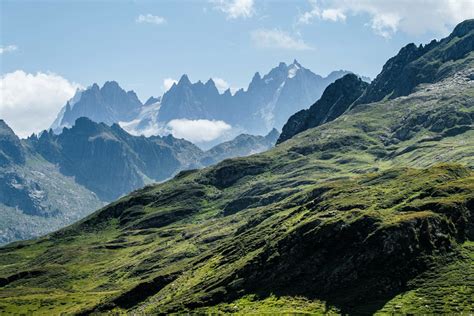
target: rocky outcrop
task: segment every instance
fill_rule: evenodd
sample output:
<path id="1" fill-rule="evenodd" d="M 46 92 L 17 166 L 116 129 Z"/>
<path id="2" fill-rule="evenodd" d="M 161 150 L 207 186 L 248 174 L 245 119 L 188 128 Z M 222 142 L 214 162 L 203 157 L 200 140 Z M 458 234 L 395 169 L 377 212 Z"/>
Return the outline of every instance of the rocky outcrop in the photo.
<path id="1" fill-rule="evenodd" d="M 148 183 L 168 179 L 182 170 L 197 168 L 213 164 L 227 158 L 245 156 L 267 150 L 274 146 L 278 131 L 273 131 L 266 136 L 241 135 L 230 141 L 216 146 L 207 151 L 202 150 L 193 144 L 183 139 L 177 139 L 171 135 L 146 137 L 130 135 L 117 124 L 110 126 L 103 123 L 96 123 L 86 117 L 78 118 L 73 127 L 64 129 L 58 136 L 51 131 L 41 133 L 39 137 L 35 136 L 30 137 L 27 142 L 33 149 L 50 162 L 59 165 L 62 173 L 69 176 L 74 176 L 77 182 L 97 194 L 102 200 L 110 201 L 141 187 Z"/>
<path id="2" fill-rule="evenodd" d="M 127 133 L 117 124 L 109 126 L 103 123 L 96 123 L 87 118 L 78 118 L 72 128 L 66 128 L 59 136 L 49 132 L 45 132 L 38 138 L 30 138 L 29 142 L 40 154 L 51 162 L 58 164 L 64 174 L 74 176 L 78 182 L 97 194 L 103 200 L 110 201 L 144 185 L 147 178 L 156 181 L 164 180 L 187 166 L 179 160 L 177 152 L 185 148 L 199 152 L 199 148 L 184 140 L 175 140 L 171 143 L 166 141 L 166 137 L 155 137 L 149 138 L 133 136 Z"/>
<path id="3" fill-rule="evenodd" d="M 6 124 L 4 120 L 0 120 L 0 167 L 5 166 L 9 164 L 23 164 L 25 161 L 25 156 L 24 149 L 21 144 L 20 139 L 16 136 L 11 128 Z"/>
<path id="4" fill-rule="evenodd" d="M 415 87 L 422 83 L 432 83 L 437 82 L 461 69 L 474 64 L 474 20 L 468 20 L 459 24 L 448 37 L 438 41 L 434 40 L 425 46 L 421 45 L 417 46 L 413 43 L 409 44 L 402 48 L 398 54 L 387 61 L 381 72 L 372 82 L 361 98 L 355 104 L 364 104 L 379 101 L 385 98 L 393 99 L 400 96 L 404 96 L 414 91 Z"/>
<path id="5" fill-rule="evenodd" d="M 321 98 L 307 110 L 302 110 L 290 117 L 288 121 L 284 126 L 278 141 L 280 143 L 307 129 L 315 127 L 335 119 L 347 111 L 354 101 L 364 92 L 368 85 L 367 83 L 357 76 L 353 74 L 347 74 L 342 78 L 337 80 L 326 88 Z"/>

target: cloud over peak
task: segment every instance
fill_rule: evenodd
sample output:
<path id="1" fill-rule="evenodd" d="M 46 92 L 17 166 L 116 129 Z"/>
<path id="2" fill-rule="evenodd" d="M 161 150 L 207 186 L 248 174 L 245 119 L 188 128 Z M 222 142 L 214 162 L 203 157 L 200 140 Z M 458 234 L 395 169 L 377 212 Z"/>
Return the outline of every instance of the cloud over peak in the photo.
<path id="1" fill-rule="evenodd" d="M 199 119 L 195 120 L 183 119 L 174 119 L 167 123 L 166 128 L 174 137 L 179 138 L 183 138 L 189 141 L 198 143 L 207 142 L 214 140 L 222 136 L 226 132 L 230 131 L 232 127 L 224 121 L 218 120 L 213 120 Z"/>
<path id="2" fill-rule="evenodd" d="M 178 83 L 178 80 L 171 78 L 165 78 L 163 81 L 163 86 L 162 88 L 164 92 L 167 92 L 173 85 Z"/>

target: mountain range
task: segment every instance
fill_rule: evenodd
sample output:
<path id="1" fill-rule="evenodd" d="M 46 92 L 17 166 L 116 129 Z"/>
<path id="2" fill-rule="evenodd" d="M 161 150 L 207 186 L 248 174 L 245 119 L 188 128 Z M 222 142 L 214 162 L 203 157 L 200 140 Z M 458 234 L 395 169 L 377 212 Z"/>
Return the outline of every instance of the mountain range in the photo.
<path id="1" fill-rule="evenodd" d="M 307 110 L 295 115 L 286 123 L 278 145 L 268 151 L 246 157 L 228 159 L 204 169 L 182 171 L 169 181 L 145 187 L 125 196 L 70 226 L 38 239 L 13 243 L 0 249 L 0 312 L 16 314 L 40 313 L 91 314 L 114 313 L 147 314 L 298 313 L 375 314 L 470 314 L 474 309 L 474 124 L 474 20 L 467 20 L 458 25 L 447 38 L 422 46 L 408 45 L 386 63 L 378 77 L 368 85 L 349 73 L 327 87 L 320 100 Z M 9 161 L 23 154 L 12 146 L 19 143 L 11 135 L 4 138 L 10 150 L 2 150 L 2 160 Z"/>
<path id="2" fill-rule="evenodd" d="M 332 72 L 324 78 L 303 67 L 295 60 L 291 65 L 282 62 L 263 77 L 257 72 L 246 90 L 241 89 L 232 94 L 229 89 L 222 93 L 219 92 L 212 78 L 205 83 L 199 81 L 193 84 L 185 74 L 161 97 L 150 97 L 143 105 L 133 91 L 126 92 L 114 81 L 106 82 L 102 88 L 95 84 L 85 90 L 79 91 L 61 110 L 51 127 L 57 134 L 65 127 L 71 127 L 78 118 L 87 117 L 96 122 L 103 122 L 109 125 L 118 123 L 131 134 L 148 136 L 169 134 L 170 130 L 166 127 L 170 121 L 183 119 L 196 120 L 222 121 L 231 126 L 232 130 L 209 145 L 213 145 L 232 138 L 242 133 L 261 135 L 266 135 L 274 128 L 280 130 L 291 114 L 307 107 L 320 97 L 326 86 L 350 72 L 341 70 Z"/>
<path id="3" fill-rule="evenodd" d="M 257 72 L 253 77 L 247 89 L 239 89 L 233 96 L 229 89 L 220 94 L 211 78 L 205 83 L 199 82 L 192 84 L 186 74 L 182 76 L 178 83 L 173 85 L 170 90 L 163 95 L 157 121 L 166 122 L 179 118 L 194 119 L 222 120 L 251 134 L 266 134 L 273 128 L 280 130 L 290 115 L 299 110 L 305 108 L 319 98 L 324 90 L 328 85 L 349 72 L 340 70 L 331 73 L 326 77 L 322 77 L 303 67 L 295 60 L 291 65 L 282 62 L 263 77 Z"/>

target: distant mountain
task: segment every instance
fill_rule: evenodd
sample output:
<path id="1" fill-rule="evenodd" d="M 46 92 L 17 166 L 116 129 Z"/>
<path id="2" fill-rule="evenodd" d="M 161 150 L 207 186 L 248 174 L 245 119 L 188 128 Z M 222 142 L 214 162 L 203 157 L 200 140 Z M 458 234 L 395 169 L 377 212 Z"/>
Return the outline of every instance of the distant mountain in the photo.
<path id="1" fill-rule="evenodd" d="M 274 128 L 281 129 L 290 115 L 299 110 L 307 107 L 319 98 L 326 87 L 335 80 L 345 75 L 349 71 L 339 71 L 333 72 L 326 77 L 322 77 L 303 67 L 295 60 L 292 64 L 288 65 L 282 62 L 263 77 L 257 72 L 246 90 L 240 89 L 233 95 L 228 90 L 220 94 L 211 78 L 205 84 L 200 81 L 192 84 L 186 75 L 182 76 L 178 83 L 173 85 L 163 96 L 158 117 L 159 122 L 167 122 L 174 119 L 197 119 L 222 120 L 251 134 L 265 134 Z"/>
<path id="2" fill-rule="evenodd" d="M 204 83 L 200 81 L 192 84 L 186 74 L 161 97 L 150 97 L 143 105 L 133 91 L 126 92 L 114 81 L 108 81 L 100 88 L 96 83 L 84 90 L 77 91 L 74 97 L 64 105 L 51 127 L 56 134 L 61 133 L 63 128 L 73 126 L 76 119 L 86 117 L 96 122 L 108 124 L 118 123 L 132 135 L 165 135 L 171 132 L 167 125 L 173 119 L 206 120 L 221 120 L 232 126 L 232 130 L 223 138 L 216 139 L 205 146 L 207 148 L 223 140 L 227 140 L 241 133 L 260 135 L 265 135 L 275 128 L 279 130 L 293 113 L 306 108 L 320 98 L 325 88 L 331 83 L 351 72 L 342 70 L 332 72 L 324 78 L 305 68 L 295 60 L 292 64 L 281 63 L 262 77 L 257 71 L 246 90 L 241 89 L 232 94 L 229 89 L 220 94 L 212 78 Z"/>
<path id="3" fill-rule="evenodd" d="M 59 165 L 61 172 L 69 176 L 74 176 L 77 182 L 97 194 L 101 200 L 110 201 L 152 182 L 162 181 L 171 177 L 182 170 L 203 167 L 227 158 L 239 156 L 245 156 L 267 150 L 275 145 L 278 132 L 272 131 L 267 137 L 248 135 L 241 135 L 233 140 L 214 147 L 207 151 L 203 151 L 189 141 L 175 138 L 171 135 L 146 137 L 130 135 L 117 124 L 110 126 L 103 123 L 96 123 L 87 118 L 83 117 L 76 120 L 75 124 L 70 128 L 65 128 L 61 134 L 57 135 L 51 131 L 42 133 L 39 137 L 30 137 L 27 141 L 28 145 L 50 162 Z"/>
<path id="4" fill-rule="evenodd" d="M 201 161 L 203 165 L 210 165 L 228 158 L 243 157 L 266 151 L 274 146 L 280 134 L 276 129 L 272 129 L 266 136 L 258 136 L 246 134 L 242 134 L 230 141 L 224 142 L 213 147 L 204 153 L 204 157 Z"/>
<path id="5" fill-rule="evenodd" d="M 117 123 L 110 126 L 103 123 L 96 123 L 87 118 L 78 118 L 72 128 L 67 128 L 59 135 L 49 132 L 43 132 L 39 138 L 32 137 L 28 139 L 29 144 L 39 153 L 49 161 L 59 165 L 64 174 L 75 176 L 76 181 L 97 194 L 102 200 L 109 201 L 151 182 L 163 180 L 170 177 L 179 170 L 190 167 L 196 167 L 192 160 L 193 155 L 200 155 L 201 150 L 191 143 L 184 140 L 178 140 L 170 136 L 161 137 L 157 136 L 149 138 L 132 136 L 124 131 Z M 186 157 L 179 157 L 179 152 L 186 152 Z"/>
<path id="6" fill-rule="evenodd" d="M 360 78 L 353 74 L 348 74 L 328 86 L 320 99 L 307 110 L 302 110 L 291 116 L 288 121 L 284 126 L 278 142 L 280 143 L 307 129 L 312 128 L 331 121 L 335 119 L 347 111 L 354 101 L 360 97 L 369 84 L 365 82 Z"/>
<path id="7" fill-rule="evenodd" d="M 108 81 L 101 88 L 95 83 L 87 89 L 82 91 L 77 91 L 75 95 L 62 109 L 50 128 L 57 132 L 61 132 L 63 127 L 71 127 L 78 118 L 83 117 L 87 117 L 96 122 L 102 122 L 110 125 L 122 121 L 129 121 L 135 119 L 140 112 L 142 105 L 135 92 L 131 91 L 127 92 L 120 87 L 116 81 Z"/>

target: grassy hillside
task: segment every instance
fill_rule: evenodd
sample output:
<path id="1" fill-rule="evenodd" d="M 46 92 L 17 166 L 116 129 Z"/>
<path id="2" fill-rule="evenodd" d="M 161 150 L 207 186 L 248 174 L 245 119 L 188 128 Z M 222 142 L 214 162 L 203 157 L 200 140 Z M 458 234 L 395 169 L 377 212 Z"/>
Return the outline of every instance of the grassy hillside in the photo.
<path id="1" fill-rule="evenodd" d="M 474 69 L 467 69 L 436 84 L 422 86 L 410 96 L 360 106 L 332 122 L 303 132 L 265 153 L 248 157 L 228 160 L 203 170 L 182 172 L 172 180 L 159 185 L 146 187 L 111 204 L 78 223 L 38 240 L 15 243 L 0 249 L 0 313 L 44 313 L 134 312 L 157 313 L 191 311 L 244 313 L 253 312 L 446 313 L 469 312 L 474 309 L 473 273 L 474 242 Z"/>

